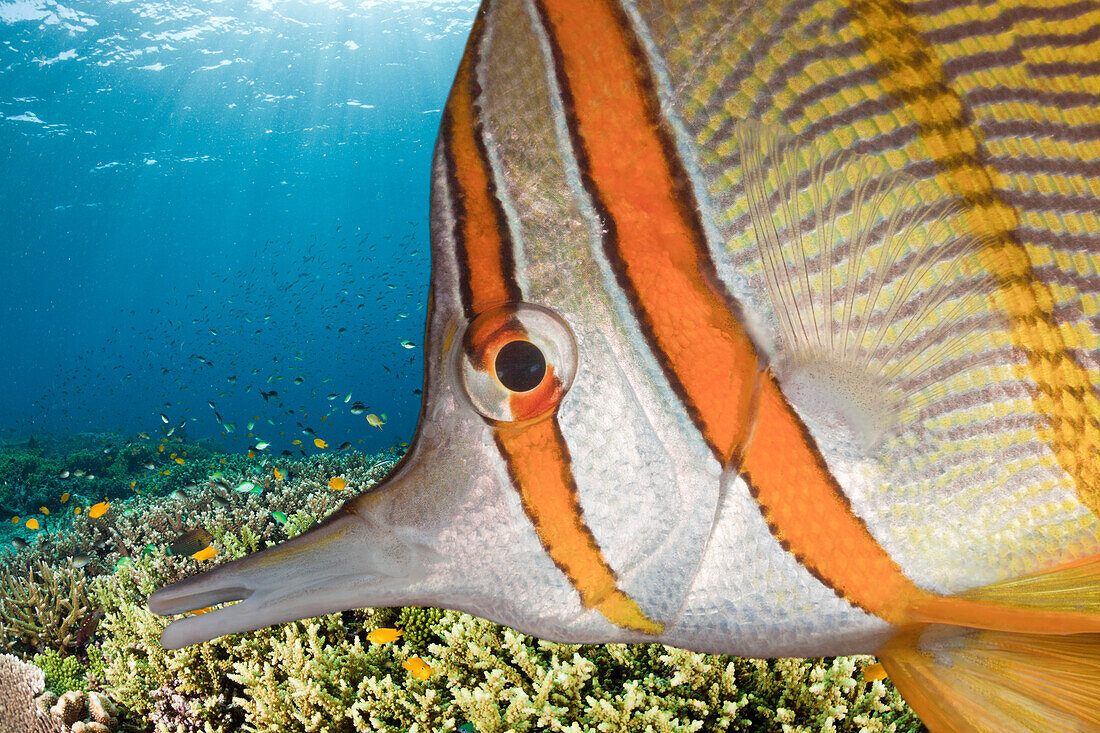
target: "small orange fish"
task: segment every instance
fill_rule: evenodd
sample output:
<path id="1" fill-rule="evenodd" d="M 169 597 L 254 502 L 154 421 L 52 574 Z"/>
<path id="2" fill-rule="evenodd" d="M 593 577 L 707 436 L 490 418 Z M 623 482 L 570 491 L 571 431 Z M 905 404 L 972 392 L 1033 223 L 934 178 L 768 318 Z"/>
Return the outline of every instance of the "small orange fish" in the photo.
<path id="1" fill-rule="evenodd" d="M 254 451 L 250 449 L 247 453 L 247 458 L 251 459 L 255 457 L 255 453 Z"/>
<path id="2" fill-rule="evenodd" d="M 297 439 L 291 442 L 294 445 L 301 445 L 302 443 L 302 441 Z"/>
<path id="3" fill-rule="evenodd" d="M 136 480 L 132 480 L 130 484 L 130 488 L 133 489 L 136 487 Z"/>
<path id="4" fill-rule="evenodd" d="M 109 503 L 106 501 L 102 501 L 92 506 L 89 510 L 88 516 L 92 518 L 98 518 L 107 512 L 109 508 Z"/>
<path id="5" fill-rule="evenodd" d="M 39 529 L 39 524 L 36 518 L 31 517 L 26 522 L 26 527 L 30 529 L 35 530 Z"/>
<path id="6" fill-rule="evenodd" d="M 45 515 L 49 515 L 49 513 L 50 513 L 48 508 L 44 506 L 40 506 L 40 512 Z"/>
<path id="7" fill-rule="evenodd" d="M 13 516 L 10 522 L 14 525 L 18 525 L 20 521 L 20 517 L 18 516 Z"/>
<path id="8" fill-rule="evenodd" d="M 344 478 L 339 476 L 334 477 L 330 478 L 329 485 L 330 489 L 335 490 L 342 490 L 347 487 L 347 483 Z"/>
<path id="9" fill-rule="evenodd" d="M 366 420 L 370 425 L 381 429 L 385 422 L 377 415 L 373 413 L 366 414 Z"/>
<path id="10" fill-rule="evenodd" d="M 376 644 L 386 644 L 394 641 L 403 635 L 403 630 L 392 628 L 376 628 L 367 634 L 367 640 Z"/>
<path id="11" fill-rule="evenodd" d="M 185 460 L 183 458 L 177 457 L 173 459 L 175 460 L 175 462 L 180 465 L 184 465 L 185 464 Z"/>
<path id="12" fill-rule="evenodd" d="M 403 664 L 403 668 L 409 671 L 412 676 L 418 679 L 424 680 L 431 676 L 432 669 L 429 664 L 420 658 L 415 656 L 407 659 Z"/>
<path id="13" fill-rule="evenodd" d="M 315 438 L 314 441 L 315 446 L 322 449 L 327 448 L 327 443 L 323 440 L 319 438 Z"/>
<path id="14" fill-rule="evenodd" d="M 283 476 L 277 467 L 273 467 L 273 473 L 275 478 L 278 483 L 281 483 L 283 480 Z"/>
<path id="15" fill-rule="evenodd" d="M 217 551 L 213 546 L 209 546 L 191 555 L 193 559 L 200 561 L 208 560 L 213 558 L 217 555 Z"/>
<path id="16" fill-rule="evenodd" d="M 60 499 L 60 503 L 65 503 L 69 500 L 70 496 L 70 492 L 65 492 L 61 495 Z"/>
<path id="17" fill-rule="evenodd" d="M 74 515 L 78 515 L 81 513 L 82 507 L 80 506 L 74 506 L 73 511 Z"/>
<path id="18" fill-rule="evenodd" d="M 873 682 L 873 681 L 885 679 L 887 676 L 885 669 L 882 664 L 876 662 L 876 663 L 868 665 L 862 667 L 862 675 L 865 682 Z"/>

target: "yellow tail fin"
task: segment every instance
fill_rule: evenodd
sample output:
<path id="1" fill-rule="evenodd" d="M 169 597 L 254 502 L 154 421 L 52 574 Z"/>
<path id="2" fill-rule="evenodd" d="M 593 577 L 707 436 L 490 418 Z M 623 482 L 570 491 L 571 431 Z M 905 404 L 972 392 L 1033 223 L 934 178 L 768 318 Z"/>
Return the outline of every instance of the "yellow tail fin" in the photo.
<path id="1" fill-rule="evenodd" d="M 897 689 L 933 733 L 953 733 L 1033 731 L 1039 733 L 1100 730 L 1100 634 L 1059 636 L 951 629 L 954 635 L 942 636 L 945 627 L 933 626 L 922 632 L 907 632 L 891 642 L 877 655 Z"/>
<path id="2" fill-rule="evenodd" d="M 955 596 L 921 601 L 913 608 L 913 620 L 931 624 L 904 629 L 878 653 L 881 663 L 901 694 L 934 733 L 985 731 L 1100 731 L 1100 554 L 1038 573 L 968 591 Z"/>

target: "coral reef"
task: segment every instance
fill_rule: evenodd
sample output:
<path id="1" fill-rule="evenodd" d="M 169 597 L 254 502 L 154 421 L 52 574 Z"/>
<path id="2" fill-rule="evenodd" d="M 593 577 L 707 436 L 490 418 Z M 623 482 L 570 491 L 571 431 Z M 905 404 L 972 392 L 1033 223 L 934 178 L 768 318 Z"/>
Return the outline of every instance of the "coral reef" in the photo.
<path id="1" fill-rule="evenodd" d="M 50 716 L 56 723 L 61 733 L 113 733 L 118 730 L 119 721 L 115 704 L 106 696 L 96 692 L 87 692 L 72 690 L 58 696 L 51 691 L 45 692 L 36 699 L 39 710 L 48 710 Z"/>
<path id="2" fill-rule="evenodd" d="M 574 731 L 762 731 L 801 733 L 824 730 L 869 733 L 918 730 L 921 725 L 891 686 L 860 680 L 859 664 L 873 659 L 854 657 L 818 660 L 758 660 L 700 654 L 661 645 L 564 645 L 541 641 L 471 616 L 448 612 L 442 622 L 444 644 L 431 644 L 432 663 L 453 693 L 455 718 L 462 714 L 479 731 L 533 731 L 553 719 L 552 729 Z"/>
<path id="3" fill-rule="evenodd" d="M 82 458 L 91 466 L 97 450 L 112 460 L 97 467 L 108 474 L 141 458 L 139 475 L 126 481 L 129 493 L 97 519 L 79 513 L 16 554 L 0 555 L 0 643 L 26 657 L 38 650 L 35 680 L 41 708 L 57 710 L 56 730 L 77 733 L 114 731 L 224 733 L 243 731 L 350 733 L 361 731 L 424 732 L 470 730 L 495 733 L 546 730 L 573 733 L 721 731 L 895 733 L 920 730 L 920 723 L 887 681 L 864 682 L 858 668 L 871 657 L 806 660 L 757 660 L 705 655 L 658 645 L 567 645 L 545 642 L 461 613 L 428 608 L 361 609 L 281 625 L 171 651 L 158 644 L 167 620 L 149 613 L 145 599 L 156 588 L 214 564 L 237 558 L 297 535 L 385 476 L 395 460 L 392 454 L 325 453 L 297 460 L 265 455 L 219 456 L 177 443 L 129 442 L 104 453 L 102 438 L 88 436 Z M 169 545 L 183 532 L 200 526 L 209 531 L 218 554 L 213 562 L 169 553 Z M 397 626 L 405 631 L 399 641 L 374 645 L 366 639 L 371 629 Z M 417 658 L 430 667 L 426 679 L 418 679 L 405 667 Z M 330 480 L 339 475 L 348 486 L 333 490 Z M 0 660 L 0 698 L 8 683 Z M 71 556 L 88 561 L 78 570 Z"/>
<path id="4" fill-rule="evenodd" d="M 44 680 L 42 670 L 11 655 L 0 653 L 0 733 L 61 733 L 61 725 L 39 710 L 34 698 L 43 690 Z"/>
<path id="5" fill-rule="evenodd" d="M 0 641 L 6 649 L 27 652 L 33 649 L 47 648 L 58 650 L 72 649 L 76 644 L 76 635 L 81 621 L 89 611 L 90 605 L 84 574 L 70 566 L 53 567 L 39 560 L 35 568 L 29 569 L 25 578 L 15 574 L 8 568 L 0 569 Z"/>
<path id="6" fill-rule="evenodd" d="M 34 655 L 33 660 L 35 665 L 42 669 L 45 676 L 46 689 L 58 695 L 71 691 L 84 689 L 87 682 L 88 670 L 76 656 L 63 656 L 54 650 L 48 650 L 42 653 Z"/>

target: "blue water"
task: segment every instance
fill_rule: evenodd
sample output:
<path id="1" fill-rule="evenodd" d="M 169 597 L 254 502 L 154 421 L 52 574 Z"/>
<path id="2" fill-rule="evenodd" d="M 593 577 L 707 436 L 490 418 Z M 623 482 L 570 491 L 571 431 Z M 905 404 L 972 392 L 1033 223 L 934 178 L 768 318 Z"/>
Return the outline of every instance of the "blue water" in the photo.
<path id="1" fill-rule="evenodd" d="M 430 158 L 443 104 L 476 9 L 476 2 L 331 2 L 239 0 L 200 2 L 0 0 L 0 442 L 79 432 L 159 433 L 180 424 L 189 440 L 221 436 L 231 451 L 261 440 L 282 451 L 296 438 L 312 448 L 312 431 L 333 446 L 349 440 L 368 451 L 412 438 L 420 405 L 425 307 L 429 273 L 428 194 Z M 381 431 L 348 410 L 357 400 L 388 421 Z"/>

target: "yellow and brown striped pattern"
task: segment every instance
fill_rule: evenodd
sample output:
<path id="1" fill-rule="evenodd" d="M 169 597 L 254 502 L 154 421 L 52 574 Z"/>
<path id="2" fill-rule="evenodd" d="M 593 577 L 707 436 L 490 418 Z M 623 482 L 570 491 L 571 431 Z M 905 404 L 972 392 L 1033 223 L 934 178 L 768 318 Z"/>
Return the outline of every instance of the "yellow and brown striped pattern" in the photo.
<path id="1" fill-rule="evenodd" d="M 1088 59 L 1098 33 L 1096 3 L 851 2 L 820 0 L 762 4 L 733 19 L 702 3 L 642 3 L 672 77 L 681 79 L 674 102 L 693 141 L 726 250 L 738 272 L 750 278 L 758 271 L 741 184 L 736 124 L 747 118 L 813 141 L 825 156 L 842 150 L 870 155 L 885 170 L 901 170 L 915 177 L 927 201 L 959 204 L 958 228 L 984 242 L 984 265 L 1000 284 L 991 302 L 1011 325 L 982 335 L 993 346 L 986 354 L 960 355 L 940 396 L 920 407 L 920 420 L 941 441 L 906 459 L 907 481 L 875 488 L 855 507 L 893 556 L 925 586 L 945 590 L 1034 570 L 1096 547 L 1096 472 L 1100 331 L 1095 292 L 1100 284 L 1100 226 L 1092 193 L 1100 187 L 1100 104 Z M 1009 528 L 995 544 L 984 541 L 995 525 Z M 957 533 L 942 519 L 944 505 L 958 518 Z M 921 555 L 938 543 L 944 550 L 936 559 Z"/>

